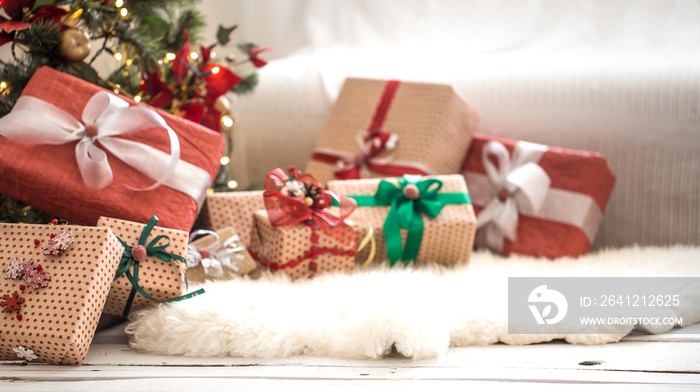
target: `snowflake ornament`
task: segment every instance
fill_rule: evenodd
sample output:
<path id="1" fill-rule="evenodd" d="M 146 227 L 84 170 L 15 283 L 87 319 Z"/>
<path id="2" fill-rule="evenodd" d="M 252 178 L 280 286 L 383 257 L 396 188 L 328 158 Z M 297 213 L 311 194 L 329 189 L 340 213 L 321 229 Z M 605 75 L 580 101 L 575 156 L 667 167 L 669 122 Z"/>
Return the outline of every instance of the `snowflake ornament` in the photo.
<path id="1" fill-rule="evenodd" d="M 38 289 L 40 287 L 47 287 L 48 283 L 52 276 L 47 272 L 40 268 L 39 269 L 35 269 L 33 273 L 24 276 L 24 280 L 28 285 L 34 289 Z"/>
<path id="2" fill-rule="evenodd" d="M 48 244 L 42 246 L 45 255 L 57 255 L 66 250 L 74 241 L 73 235 L 71 230 L 61 230 L 56 234 L 52 234 Z"/>
<path id="3" fill-rule="evenodd" d="M 15 311 L 19 311 L 25 299 L 19 295 L 20 294 L 16 291 L 11 295 L 5 294 L 0 297 L 0 306 L 5 308 L 2 312 L 9 313 Z"/>
<path id="4" fill-rule="evenodd" d="M 13 349 L 13 350 L 19 358 L 27 361 L 31 361 L 37 359 L 38 359 L 33 350 L 22 346 L 18 346 L 18 347 Z"/>
<path id="5" fill-rule="evenodd" d="M 22 278 L 26 279 L 26 277 L 32 274 L 34 274 L 37 269 L 41 269 L 42 268 L 40 264 L 35 262 L 33 259 L 30 259 L 23 263 L 22 270 Z"/>
<path id="6" fill-rule="evenodd" d="M 10 259 L 9 264 L 4 267 L 5 277 L 7 279 L 21 279 L 24 274 L 24 260 L 21 258 L 16 258 L 14 257 Z"/>

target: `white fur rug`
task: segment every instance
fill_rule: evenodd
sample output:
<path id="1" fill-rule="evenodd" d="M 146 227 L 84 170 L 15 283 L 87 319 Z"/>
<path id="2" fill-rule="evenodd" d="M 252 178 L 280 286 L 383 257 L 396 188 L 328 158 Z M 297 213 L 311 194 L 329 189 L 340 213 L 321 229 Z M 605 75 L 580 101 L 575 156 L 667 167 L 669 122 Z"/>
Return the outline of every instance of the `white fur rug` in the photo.
<path id="1" fill-rule="evenodd" d="M 352 275 L 332 274 L 319 276 L 311 280 L 291 282 L 282 274 L 267 274 L 257 280 L 242 278 L 229 281 L 208 282 L 205 286 L 208 293 L 185 301 L 160 305 L 134 313 L 127 328 L 132 347 L 140 351 L 160 354 L 193 356 L 282 357 L 302 354 L 346 358 L 379 358 L 395 348 L 402 355 L 415 359 L 439 357 L 451 346 L 486 345 L 499 342 L 518 345 L 561 339 L 574 344 L 600 344 L 617 341 L 631 331 L 613 335 L 508 335 L 507 330 L 507 277 L 512 276 L 621 276 L 700 277 L 700 247 L 678 247 L 665 248 L 632 248 L 602 251 L 577 259 L 541 260 L 519 256 L 504 258 L 483 252 L 475 252 L 469 264 L 455 269 L 425 268 L 388 268 L 366 269 Z M 677 309 L 686 326 L 700 321 L 700 303 L 689 304 Z M 653 334 L 666 331 L 649 329 Z"/>

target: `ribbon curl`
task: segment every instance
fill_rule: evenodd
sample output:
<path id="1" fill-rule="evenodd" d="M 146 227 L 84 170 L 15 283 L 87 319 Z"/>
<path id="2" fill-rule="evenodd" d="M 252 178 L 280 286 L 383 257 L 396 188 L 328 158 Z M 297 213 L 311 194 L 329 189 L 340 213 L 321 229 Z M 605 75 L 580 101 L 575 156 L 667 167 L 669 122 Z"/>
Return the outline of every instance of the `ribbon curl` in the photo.
<path id="1" fill-rule="evenodd" d="M 132 286 L 128 299 L 121 317 L 127 317 L 137 292 L 147 299 L 158 302 L 172 302 L 184 300 L 204 293 L 204 289 L 200 289 L 196 291 L 174 298 L 159 300 L 153 297 L 144 290 L 138 283 L 139 267 L 140 262 L 144 261 L 147 256 L 154 256 L 165 262 L 170 262 L 174 261 L 187 264 L 187 260 L 182 256 L 167 252 L 166 250 L 170 244 L 170 238 L 166 235 L 159 235 L 146 244 L 148 237 L 158 221 L 157 217 L 153 216 L 148 223 L 143 229 L 135 246 L 131 246 L 125 243 L 121 238 L 116 237 L 125 249 L 119 262 L 115 276 L 113 280 L 115 281 L 124 274 Z M 161 245 L 157 245 L 163 238 L 168 241 Z M 185 282 L 187 287 L 187 281 L 185 276 Z"/>
<path id="2" fill-rule="evenodd" d="M 359 207 L 370 206 L 391 206 L 383 226 L 390 266 L 401 260 L 406 264 L 416 261 L 421 245 L 424 227 L 422 213 L 431 218 L 436 218 L 446 204 L 469 204 L 470 200 L 468 195 L 464 193 L 438 193 L 444 184 L 439 179 L 431 178 L 424 179 L 420 176 L 412 175 L 406 175 L 398 179 L 399 186 L 384 180 L 380 181 L 375 195 L 368 195 L 348 196 L 356 201 Z M 401 229 L 408 229 L 405 248 L 402 243 L 401 234 Z"/>
<path id="3" fill-rule="evenodd" d="M 180 144 L 177 135 L 161 116 L 147 107 L 131 106 L 124 100 L 105 91 L 99 91 L 90 98 L 83 109 L 81 122 L 59 107 L 38 98 L 30 96 L 21 96 L 10 113 L 0 119 L 0 135 L 17 142 L 38 145 L 59 145 L 75 142 L 76 161 L 85 186 L 95 189 L 103 189 L 113 182 L 113 174 L 105 150 L 145 176 L 155 181 L 151 186 L 139 189 L 126 186 L 134 191 L 148 191 L 164 185 L 189 195 L 201 205 L 205 195 L 204 191 L 211 182 L 211 177 L 205 170 L 180 159 Z M 170 151 L 167 153 L 142 143 L 117 137 L 152 128 L 161 128 L 168 134 Z"/>
<path id="4" fill-rule="evenodd" d="M 546 147 L 531 143 L 521 143 L 510 158 L 507 148 L 501 143 L 496 141 L 490 141 L 484 146 L 482 154 L 482 161 L 488 178 L 496 191 L 496 196 L 486 204 L 477 219 L 477 228 L 486 227 L 486 240 L 490 249 L 501 249 L 504 237 L 512 241 L 516 240 L 519 212 L 527 204 L 528 209 L 537 212 L 542 206 L 549 190 L 551 181 L 544 169 L 536 163 Z M 490 160 L 491 155 L 496 159 L 497 166 Z"/>

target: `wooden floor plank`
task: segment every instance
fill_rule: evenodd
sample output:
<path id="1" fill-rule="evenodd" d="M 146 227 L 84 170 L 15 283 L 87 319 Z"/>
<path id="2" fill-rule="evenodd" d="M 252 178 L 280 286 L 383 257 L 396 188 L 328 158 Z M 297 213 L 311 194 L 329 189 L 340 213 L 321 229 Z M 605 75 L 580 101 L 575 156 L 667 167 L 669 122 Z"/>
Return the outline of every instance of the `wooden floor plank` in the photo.
<path id="1" fill-rule="evenodd" d="M 555 342 L 525 346 L 498 345 L 451 348 L 443 358 L 414 361 L 396 354 L 376 360 L 354 360 L 303 356 L 272 359 L 228 358 L 195 358 L 137 353 L 130 347 L 122 326 L 99 332 L 93 342 L 84 366 L 74 367 L 31 363 L 27 365 L 0 363 L 0 391 L 113 391 L 200 390 L 216 388 L 226 390 L 334 390 L 382 390 L 400 388 L 404 391 L 435 389 L 504 388 L 522 391 L 577 390 L 594 387 L 598 390 L 669 390 L 700 390 L 700 328 L 681 329 L 662 335 L 632 335 L 619 343 L 594 346 L 581 346 Z"/>
<path id="2" fill-rule="evenodd" d="M 350 392 L 361 391 L 365 392 L 395 390 L 404 392 L 431 391 L 463 391 L 467 390 L 482 391 L 496 390 L 501 391 L 536 392 L 589 391 L 594 387 L 596 392 L 616 391 L 625 392 L 660 392 L 700 391 L 700 387 L 693 385 L 635 384 L 566 384 L 553 382 L 541 383 L 512 382 L 502 381 L 493 382 L 448 380 L 397 380 L 393 381 L 373 380 L 358 380 L 349 382 L 344 380 L 287 380 L 265 379 L 182 379 L 170 380 L 158 378 L 142 379 L 137 383 L 127 380 L 116 380 L 109 383 L 94 380 L 45 383 L 13 382 L 0 382 L 0 390 L 10 392 L 96 392 L 115 392 L 194 391 L 208 391 L 267 392 L 294 391 L 313 392 L 317 391 Z"/>

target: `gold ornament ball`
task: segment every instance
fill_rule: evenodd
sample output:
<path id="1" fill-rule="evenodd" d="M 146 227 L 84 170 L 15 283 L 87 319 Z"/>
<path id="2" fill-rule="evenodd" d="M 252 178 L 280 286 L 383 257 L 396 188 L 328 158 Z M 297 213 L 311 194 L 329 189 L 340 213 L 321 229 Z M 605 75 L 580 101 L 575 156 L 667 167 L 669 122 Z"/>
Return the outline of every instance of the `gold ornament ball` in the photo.
<path id="1" fill-rule="evenodd" d="M 86 33 L 76 29 L 67 29 L 62 33 L 61 42 L 59 48 L 59 52 L 62 58 L 71 63 L 79 62 L 87 58 L 90 53 L 90 40 Z"/>

